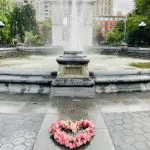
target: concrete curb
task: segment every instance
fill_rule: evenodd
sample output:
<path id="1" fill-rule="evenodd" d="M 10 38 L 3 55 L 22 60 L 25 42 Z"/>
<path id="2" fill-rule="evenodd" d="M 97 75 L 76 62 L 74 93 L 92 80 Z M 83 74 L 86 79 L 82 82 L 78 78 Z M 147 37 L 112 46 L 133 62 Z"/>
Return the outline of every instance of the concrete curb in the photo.
<path id="1" fill-rule="evenodd" d="M 134 71 L 136 70 L 131 71 L 131 70 L 127 71 L 123 71 L 119 71 L 114 73 L 115 72 L 109 72 L 91 73 L 93 79 L 95 83 L 94 89 L 96 94 L 107 93 L 125 92 L 142 91 L 150 91 L 150 70 L 142 70 Z M 51 92 L 51 85 L 52 81 L 56 78 L 56 72 L 29 72 L 7 71 L 1 70 L 0 73 L 0 92 L 22 93 L 31 93 L 50 94 Z M 88 91 L 85 91 L 83 86 L 83 91 L 81 91 L 81 93 L 87 95 L 86 92 Z M 59 89 L 61 94 L 64 90 L 64 88 L 62 92 L 60 87 Z M 65 93 L 69 90 L 72 90 L 67 87 L 67 91 Z M 76 94 L 78 93 L 76 90 Z"/>

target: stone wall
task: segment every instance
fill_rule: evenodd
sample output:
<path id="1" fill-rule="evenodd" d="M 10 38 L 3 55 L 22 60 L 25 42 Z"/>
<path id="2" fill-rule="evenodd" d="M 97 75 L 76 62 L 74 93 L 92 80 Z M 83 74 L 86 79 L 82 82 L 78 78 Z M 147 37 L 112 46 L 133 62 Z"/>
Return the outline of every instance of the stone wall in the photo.
<path id="1" fill-rule="evenodd" d="M 132 47 L 128 47 L 128 49 L 124 51 L 123 50 L 122 52 L 120 47 L 90 47 L 92 48 L 87 48 L 87 52 L 93 52 L 106 55 L 115 55 L 126 56 L 135 58 L 150 59 L 150 48 L 144 48 Z"/>
<path id="2" fill-rule="evenodd" d="M 36 93 L 55 95 L 56 91 L 57 90 L 58 90 L 60 95 L 64 96 L 68 94 L 68 96 L 78 96 L 82 97 L 83 94 L 84 98 L 86 96 L 91 97 L 95 94 L 108 93 L 127 92 L 142 91 L 150 91 L 150 70 L 144 71 L 140 70 L 138 71 L 132 70 L 124 71 L 120 71 L 113 73 L 115 72 L 104 72 L 90 73 L 91 77 L 94 81 L 95 82 L 95 86 L 91 88 L 85 87 L 58 87 L 54 89 L 51 88 L 51 84 L 52 82 L 56 77 L 57 73 L 55 72 L 21 72 L 23 73 L 17 72 L 11 72 L 13 71 L 4 72 L 0 71 L 0 92 L 15 93 L 31 93 L 38 94 Z"/>

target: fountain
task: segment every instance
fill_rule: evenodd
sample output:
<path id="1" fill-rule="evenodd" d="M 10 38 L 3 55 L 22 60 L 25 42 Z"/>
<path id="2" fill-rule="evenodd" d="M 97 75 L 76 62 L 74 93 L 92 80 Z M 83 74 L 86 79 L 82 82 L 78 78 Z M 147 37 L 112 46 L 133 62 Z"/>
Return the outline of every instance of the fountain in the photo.
<path id="1" fill-rule="evenodd" d="M 59 64 L 59 68 L 58 70 L 56 79 L 52 82 L 52 86 L 51 91 L 52 96 L 81 96 L 79 97 L 92 96 L 93 98 L 94 92 L 94 81 L 90 78 L 88 68 L 89 59 L 85 56 L 81 50 L 83 50 L 82 39 L 80 35 L 82 35 L 81 32 L 82 32 L 80 28 L 84 26 L 84 22 L 83 9 L 80 15 L 78 13 L 78 9 L 79 4 L 77 4 L 76 0 L 72 0 L 71 18 L 70 21 L 70 36 L 68 42 L 67 51 L 64 51 L 64 55 L 57 58 L 57 63 Z M 65 90 L 67 91 L 65 93 L 64 89 Z M 85 1 L 83 4 L 84 5 Z"/>

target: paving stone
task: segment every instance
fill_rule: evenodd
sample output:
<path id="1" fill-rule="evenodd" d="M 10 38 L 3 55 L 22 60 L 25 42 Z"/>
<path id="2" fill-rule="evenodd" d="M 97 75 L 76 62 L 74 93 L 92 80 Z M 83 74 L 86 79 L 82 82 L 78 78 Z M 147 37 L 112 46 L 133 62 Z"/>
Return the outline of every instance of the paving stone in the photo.
<path id="1" fill-rule="evenodd" d="M 128 129 L 124 129 L 122 132 L 124 135 L 133 136 L 134 132 L 133 131 Z"/>
<path id="2" fill-rule="evenodd" d="M 123 129 L 123 127 L 118 125 L 116 125 L 112 128 L 114 128 L 114 130 L 118 131 L 122 131 Z"/>
<path id="3" fill-rule="evenodd" d="M 145 112 L 140 112 L 140 115 L 145 117 L 149 117 L 150 115 L 149 113 Z"/>
<path id="4" fill-rule="evenodd" d="M 133 122 L 132 119 L 123 119 L 124 123 L 128 123 L 126 124 L 130 123 L 129 124 Z"/>
<path id="5" fill-rule="evenodd" d="M 150 140 L 145 140 L 145 142 L 150 148 Z"/>
<path id="6" fill-rule="evenodd" d="M 135 142 L 135 145 L 136 149 L 140 150 L 144 149 L 148 149 L 148 146 L 143 142 Z"/>
<path id="7" fill-rule="evenodd" d="M 107 116 L 106 119 L 108 121 L 113 121 L 114 118 L 111 116 Z"/>
<path id="8" fill-rule="evenodd" d="M 133 118 L 133 121 L 136 122 L 142 122 L 142 121 L 139 116 L 139 118 L 135 117 L 137 118 Z"/>
<path id="9" fill-rule="evenodd" d="M 34 145 L 35 141 L 35 139 L 27 139 L 24 144 L 28 147 L 32 147 Z"/>
<path id="10" fill-rule="evenodd" d="M 119 132 L 120 131 L 116 132 L 117 131 L 113 132 L 112 131 L 111 136 L 114 138 L 122 138 L 123 140 L 123 133 L 121 131 Z"/>
<path id="11" fill-rule="evenodd" d="M 121 148 L 123 149 L 121 150 L 136 150 L 136 149 L 133 145 L 129 144 L 122 144 Z"/>
<path id="12" fill-rule="evenodd" d="M 147 117 L 143 116 L 145 117 L 142 117 L 142 120 L 148 122 L 150 122 L 150 120 L 149 116 Z"/>
<path id="13" fill-rule="evenodd" d="M 130 143 L 131 144 L 135 142 L 135 141 L 134 137 L 126 136 L 124 136 L 124 139 L 125 143 Z"/>
<path id="14" fill-rule="evenodd" d="M 21 145 L 16 146 L 12 149 L 15 150 L 26 150 L 26 148 L 23 144 Z"/>
<path id="15" fill-rule="evenodd" d="M 33 138 L 34 138 L 38 135 L 34 132 L 33 131 L 29 132 L 26 132 L 24 137 L 28 139 Z"/>
<path id="16" fill-rule="evenodd" d="M 123 138 L 122 136 L 122 138 L 118 137 L 114 137 L 116 138 L 113 138 L 113 142 L 115 145 L 119 145 L 120 146 L 124 143 Z"/>
<path id="17" fill-rule="evenodd" d="M 140 128 L 144 126 L 143 125 L 142 123 L 136 123 L 138 122 L 134 123 L 133 122 L 133 126 L 136 128 Z"/>
<path id="18" fill-rule="evenodd" d="M 9 144 L 3 144 L 0 148 L 0 150 L 12 150 L 13 146 L 10 142 Z"/>
<path id="19" fill-rule="evenodd" d="M 146 117 L 150 117 L 150 111 L 145 111 L 147 112 L 133 112 L 127 113 L 129 112 L 121 113 L 113 113 L 112 118 L 113 126 L 111 125 L 111 121 L 107 122 L 106 124 L 108 128 L 109 131 L 111 127 L 112 128 L 114 129 L 110 134 L 115 145 L 116 150 L 149 150 L 150 148 L 150 123 L 148 118 Z M 108 113 L 103 116 L 107 118 Z M 123 123 L 120 123 L 122 122 L 117 120 L 123 120 Z M 118 118 L 122 118 L 123 119 L 118 119 Z M 123 118 L 121 117 L 119 116 L 123 116 Z M 123 126 L 123 130 L 122 128 Z M 120 117 L 117 117 L 118 116 Z M 116 124 L 117 123 L 119 124 Z"/>
<path id="20" fill-rule="evenodd" d="M 1 142 L 2 143 L 4 144 L 11 143 L 14 138 L 12 137 L 6 137 L 2 139 Z"/>
<path id="21" fill-rule="evenodd" d="M 135 134 L 134 136 L 135 140 L 141 142 L 145 142 L 147 140 L 144 136 L 139 134 Z"/>
<path id="22" fill-rule="evenodd" d="M 15 145 L 19 145 L 24 143 L 25 142 L 25 138 L 23 137 L 18 137 L 20 138 L 16 138 L 11 142 Z"/>
<path id="23" fill-rule="evenodd" d="M 16 150 L 26 150 L 27 147 L 33 148 L 34 144 L 37 134 L 39 131 L 42 121 L 44 117 L 44 114 L 40 115 L 42 114 L 1 114 L 0 112 L 0 118 L 3 123 L 1 123 L 2 130 L 0 132 L 0 141 L 1 145 L 0 146 L 0 150 L 12 150 L 12 148 Z M 29 120 L 33 119 L 32 120 L 30 126 L 32 126 L 32 130 L 27 130 L 27 127 L 25 123 L 24 122 L 30 118 Z M 30 139 L 30 144 L 28 140 L 28 139 Z M 25 146 L 25 141 L 26 143 L 27 146 Z M 36 118 L 35 120 L 34 122 L 34 118 Z M 36 122 L 36 126 L 35 124 Z M 13 144 L 13 148 L 12 146 Z"/>
<path id="24" fill-rule="evenodd" d="M 123 118 L 123 116 L 121 115 L 116 115 L 115 118 L 116 119 L 122 120 Z M 113 117 L 112 118 L 113 120 Z"/>
<path id="25" fill-rule="evenodd" d="M 13 136 L 16 137 L 23 137 L 25 133 L 24 131 L 16 131 Z"/>
<path id="26" fill-rule="evenodd" d="M 150 133 L 145 133 L 144 135 L 149 141 L 150 139 Z"/>
<path id="27" fill-rule="evenodd" d="M 150 126 L 150 122 L 145 121 L 141 122 L 143 123 L 143 126 L 147 127 L 148 126 L 149 127 Z"/>
<path id="28" fill-rule="evenodd" d="M 128 129 L 133 129 L 133 125 L 131 124 L 123 124 L 123 128 Z"/>
<path id="29" fill-rule="evenodd" d="M 116 120 L 115 119 L 114 124 L 118 125 L 123 124 L 123 121 L 121 120 Z"/>
<path id="30" fill-rule="evenodd" d="M 134 128 L 133 131 L 138 134 L 143 134 L 145 132 L 140 128 Z"/>
<path id="31" fill-rule="evenodd" d="M 150 133 L 150 127 L 146 126 L 148 127 L 144 127 L 143 129 L 145 133 Z"/>
<path id="32" fill-rule="evenodd" d="M 27 147 L 26 150 L 33 150 L 33 147 Z"/>

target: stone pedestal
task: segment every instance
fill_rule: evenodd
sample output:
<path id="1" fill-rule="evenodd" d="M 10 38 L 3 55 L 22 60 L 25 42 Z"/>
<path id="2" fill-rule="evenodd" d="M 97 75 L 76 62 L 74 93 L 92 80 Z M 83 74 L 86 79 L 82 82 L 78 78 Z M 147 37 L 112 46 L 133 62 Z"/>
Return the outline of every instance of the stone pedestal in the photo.
<path id="1" fill-rule="evenodd" d="M 81 54 L 83 53 L 80 51 L 65 51 L 63 56 L 58 57 L 57 60 L 59 67 L 57 75 L 57 77 L 52 83 L 52 92 L 51 90 L 52 96 L 65 96 L 86 97 L 86 94 L 88 94 L 88 97 L 93 97 L 94 93 L 95 93 L 94 88 L 94 81 L 90 78 L 88 68 L 89 59 L 85 56 Z M 80 92 L 77 90 L 80 89 Z"/>

